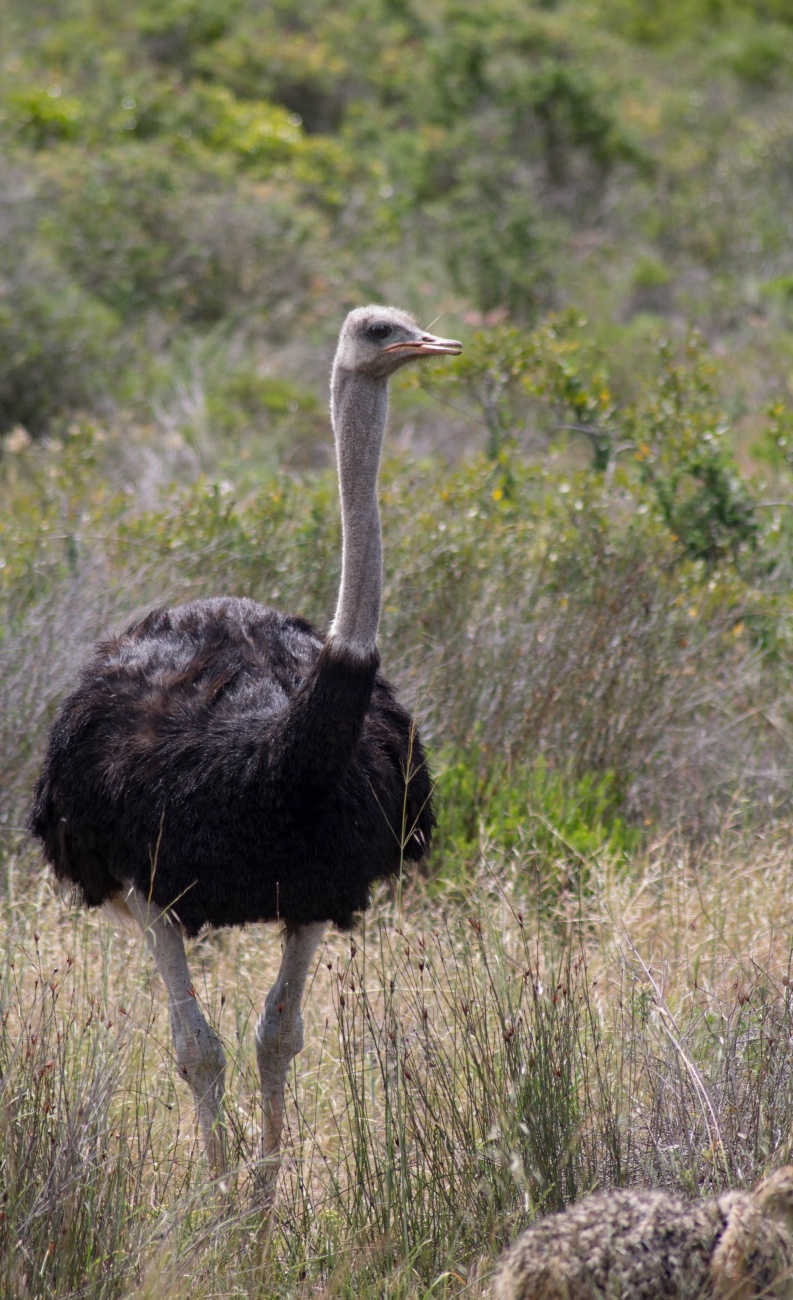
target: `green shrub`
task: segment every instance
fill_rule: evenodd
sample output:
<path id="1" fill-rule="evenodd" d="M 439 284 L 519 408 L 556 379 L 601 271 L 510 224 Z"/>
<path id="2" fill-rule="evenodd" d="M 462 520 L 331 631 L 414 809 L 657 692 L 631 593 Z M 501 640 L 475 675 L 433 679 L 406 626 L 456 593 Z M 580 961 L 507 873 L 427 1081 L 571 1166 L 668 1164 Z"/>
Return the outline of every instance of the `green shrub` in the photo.
<path id="1" fill-rule="evenodd" d="M 789 29 L 772 23 L 762 25 L 739 33 L 728 45 L 725 60 L 732 71 L 753 88 L 771 90 L 778 79 L 785 73 L 789 74 L 793 64 L 793 37 Z"/>
<path id="2" fill-rule="evenodd" d="M 135 23 L 147 49 L 155 59 L 169 67 L 187 65 L 193 55 L 204 47 L 213 44 L 223 37 L 238 17 L 243 5 L 237 0 L 171 0 L 166 4 L 153 3 L 149 0 L 143 0 L 136 6 Z"/>
<path id="3" fill-rule="evenodd" d="M 226 374 L 210 390 L 207 396 L 208 415 L 214 426 L 226 433 L 238 433 L 262 419 L 296 414 L 302 408 L 307 411 L 314 411 L 317 406 L 316 398 L 286 380 L 260 375 L 252 370 L 238 370 Z"/>
<path id="4" fill-rule="evenodd" d="M 70 95 L 63 95 L 59 86 L 55 84 L 49 88 L 33 88 L 13 91 L 6 96 L 2 113 L 6 129 L 12 137 L 37 149 L 43 149 L 59 141 L 76 139 L 80 135 L 85 110 L 79 99 Z"/>
<path id="5" fill-rule="evenodd" d="M 552 318 L 530 334 L 506 327 L 474 335 L 465 354 L 442 374 L 429 373 L 418 380 L 427 390 L 446 395 L 453 385 L 467 393 L 488 433 L 488 454 L 497 458 L 502 447 L 516 442 L 533 403 L 549 418 L 550 431 L 563 432 L 587 443 L 593 474 L 614 474 L 619 457 L 632 453 L 635 471 L 623 473 L 623 482 L 630 485 L 636 506 L 649 502 L 687 556 L 713 565 L 727 556 L 733 559 L 756 548 L 760 531 L 752 487 L 738 472 L 729 441 L 729 424 L 719 405 L 712 368 L 696 335 L 691 336 L 681 351 L 662 339 L 656 346 L 635 398 L 622 400 L 613 391 L 601 358 L 593 354 L 582 330 L 586 322 L 573 311 Z"/>
<path id="6" fill-rule="evenodd" d="M 536 360 L 536 336 L 512 326 L 498 325 L 488 329 L 478 330 L 469 335 L 463 353 L 443 368 L 433 368 L 411 375 L 412 382 L 418 387 L 445 400 L 466 401 L 474 419 L 482 424 L 487 434 L 486 454 L 495 461 L 508 445 L 516 440 L 526 414 L 526 378 Z"/>
<path id="7" fill-rule="evenodd" d="M 326 462 L 330 435 L 327 411 L 321 408 L 314 393 L 287 380 L 263 375 L 252 369 L 237 368 L 223 371 L 220 375 L 208 378 L 205 393 L 206 427 L 217 437 L 221 461 L 238 478 L 242 470 L 256 478 L 264 471 L 275 473 L 279 464 L 286 463 L 294 470 Z"/>
<path id="8" fill-rule="evenodd" d="M 638 259 L 633 272 L 633 283 L 635 288 L 639 290 L 651 290 L 659 288 L 669 283 L 671 276 L 669 269 L 660 260 L 645 255 Z"/>
<path id="9" fill-rule="evenodd" d="M 752 490 L 739 474 L 728 440 L 729 427 L 719 410 L 710 373 L 696 338 L 689 340 L 685 360 L 676 362 L 670 345 L 661 343 L 658 387 L 649 387 L 627 419 L 637 444 L 635 453 L 641 480 L 647 485 L 663 520 L 691 557 L 713 565 L 727 556 L 734 558 L 756 546 L 760 532 Z"/>
<path id="10" fill-rule="evenodd" d="M 724 28 L 736 20 L 740 23 L 754 22 L 760 25 L 772 19 L 784 24 L 793 21 L 787 0 L 669 0 L 663 5 L 654 4 L 651 0 L 608 0 L 603 7 L 608 20 L 632 39 L 650 44 L 679 43 Z"/>
<path id="11" fill-rule="evenodd" d="M 72 282 L 57 265 L 33 251 L 26 256 L 21 249 L 6 246 L 0 255 L 0 434 L 19 424 L 37 437 L 55 421 L 63 421 L 75 410 L 92 407 L 107 384 L 117 326 L 115 315 Z"/>
<path id="12" fill-rule="evenodd" d="M 312 221 L 275 188 L 263 193 L 235 183 L 228 173 L 196 170 L 153 145 L 131 145 L 86 156 L 73 155 L 59 169 L 53 214 L 42 219 L 42 230 L 79 284 L 125 318 L 157 309 L 170 319 L 209 324 L 247 310 L 289 314 L 305 295 L 310 263 L 307 253 Z"/>
<path id="13" fill-rule="evenodd" d="M 436 796 L 443 813 L 437 836 L 435 862 L 447 879 L 457 863 L 468 872 L 481 854 L 508 854 L 518 849 L 522 856 L 539 855 L 543 862 L 543 885 L 554 891 L 572 878 L 585 886 L 580 864 L 601 854 L 610 860 L 621 859 L 638 848 L 643 832 L 625 820 L 625 793 L 612 772 L 589 773 L 579 776 L 552 768 L 541 755 L 534 763 L 522 758 L 515 762 L 499 758 L 488 745 L 474 746 L 462 755 L 440 754 L 436 759 Z"/>
<path id="14" fill-rule="evenodd" d="M 454 191 L 437 210 L 434 235 L 443 249 L 453 285 L 484 312 L 502 308 L 523 321 L 532 321 L 551 300 L 549 278 L 543 266 L 542 242 L 530 197 L 505 175 L 472 159 L 468 166 L 463 165 Z"/>

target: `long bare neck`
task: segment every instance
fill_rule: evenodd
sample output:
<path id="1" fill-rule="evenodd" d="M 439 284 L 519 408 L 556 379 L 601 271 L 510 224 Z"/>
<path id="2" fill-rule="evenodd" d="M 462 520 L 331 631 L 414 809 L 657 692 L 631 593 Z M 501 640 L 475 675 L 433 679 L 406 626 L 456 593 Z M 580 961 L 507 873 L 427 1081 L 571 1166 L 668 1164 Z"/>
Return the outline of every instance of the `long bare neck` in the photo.
<path id="1" fill-rule="evenodd" d="M 377 478 L 387 413 L 387 381 L 348 371 L 337 365 L 334 369 L 331 384 L 331 411 L 335 436 L 342 516 L 342 574 L 337 606 L 331 630 L 332 640 L 360 657 L 368 657 L 375 649 L 379 623 L 382 583 L 382 552 L 380 520 L 377 496 Z"/>

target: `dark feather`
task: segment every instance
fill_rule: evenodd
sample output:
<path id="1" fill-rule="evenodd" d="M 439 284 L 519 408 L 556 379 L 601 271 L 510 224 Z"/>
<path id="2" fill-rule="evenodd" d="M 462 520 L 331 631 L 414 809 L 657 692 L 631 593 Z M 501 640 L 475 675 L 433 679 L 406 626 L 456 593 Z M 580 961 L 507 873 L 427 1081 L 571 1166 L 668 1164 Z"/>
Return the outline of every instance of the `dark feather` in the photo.
<path id="1" fill-rule="evenodd" d="M 53 726 L 29 822 L 58 878 L 76 885 L 90 907 L 106 902 L 129 880 L 161 906 L 171 905 L 190 935 L 207 923 L 215 926 L 280 919 L 293 925 L 326 919 L 345 929 L 368 903 L 372 881 L 398 873 L 404 860 L 419 861 L 427 852 L 434 823 L 429 772 L 415 725 L 377 669 L 378 655 L 362 661 L 343 653 L 302 619 L 286 616 L 245 599 L 219 598 L 153 611 L 117 637 L 98 646 Z"/>

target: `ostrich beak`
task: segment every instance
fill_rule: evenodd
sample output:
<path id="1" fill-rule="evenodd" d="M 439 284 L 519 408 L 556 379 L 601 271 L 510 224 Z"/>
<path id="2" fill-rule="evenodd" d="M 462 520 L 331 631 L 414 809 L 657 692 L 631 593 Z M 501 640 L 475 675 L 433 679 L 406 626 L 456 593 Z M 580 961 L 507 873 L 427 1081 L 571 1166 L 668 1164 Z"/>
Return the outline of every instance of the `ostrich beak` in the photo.
<path id="1" fill-rule="evenodd" d="M 403 341 L 389 345 L 382 350 L 386 352 L 401 352 L 407 355 L 423 356 L 446 355 L 459 355 L 462 351 L 462 344 L 456 340 L 438 337 L 427 333 L 422 335 L 420 339 Z"/>

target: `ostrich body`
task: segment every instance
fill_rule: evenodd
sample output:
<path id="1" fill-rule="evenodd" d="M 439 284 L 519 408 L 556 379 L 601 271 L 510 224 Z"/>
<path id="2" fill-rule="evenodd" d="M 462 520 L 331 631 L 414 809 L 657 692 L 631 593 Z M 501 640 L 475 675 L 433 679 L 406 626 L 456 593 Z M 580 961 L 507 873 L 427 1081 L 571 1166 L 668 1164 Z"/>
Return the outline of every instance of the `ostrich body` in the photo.
<path id="1" fill-rule="evenodd" d="M 495 1300 L 647 1300 L 767 1300 L 790 1300 L 793 1295 L 793 1166 L 775 1171 L 750 1193 L 730 1191 L 714 1199 L 690 1202 L 659 1191 L 615 1191 L 589 1196 L 560 1213 L 548 1215 L 529 1228 L 504 1255 L 496 1273 Z"/>
<path id="2" fill-rule="evenodd" d="M 280 920 L 286 929 L 281 969 L 256 1026 L 256 1046 L 263 1096 L 263 1181 L 270 1194 L 277 1172 L 286 1074 L 292 1057 L 303 1048 L 301 998 L 311 961 L 328 922 L 347 929 L 368 903 L 372 881 L 398 873 L 404 860 L 420 860 L 428 848 L 434 822 L 429 774 L 415 726 L 378 670 L 377 638 L 382 579 L 377 477 L 387 412 L 387 384 L 391 373 L 415 358 L 459 353 L 461 344 L 425 333 L 404 311 L 372 306 L 351 311 L 341 331 L 332 373 L 331 402 L 342 510 L 342 575 L 335 617 L 327 638 L 302 619 L 284 615 L 250 600 L 224 596 L 156 610 L 96 648 L 53 725 L 29 823 L 58 879 L 73 885 L 86 905 L 115 904 L 140 923 L 167 989 L 177 1065 L 194 1092 L 204 1142 L 218 1174 L 226 1169 L 223 1118 L 224 1050 L 196 1003 L 182 939 L 204 927 Z"/>

